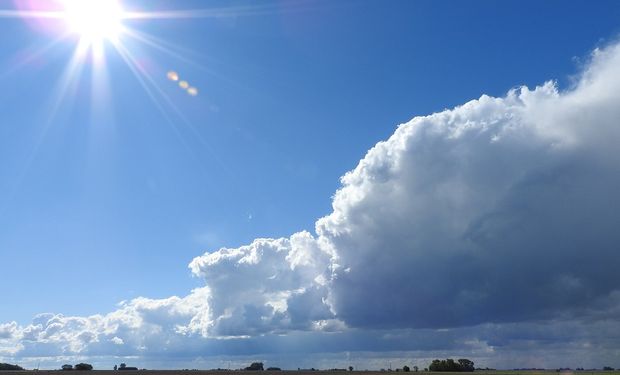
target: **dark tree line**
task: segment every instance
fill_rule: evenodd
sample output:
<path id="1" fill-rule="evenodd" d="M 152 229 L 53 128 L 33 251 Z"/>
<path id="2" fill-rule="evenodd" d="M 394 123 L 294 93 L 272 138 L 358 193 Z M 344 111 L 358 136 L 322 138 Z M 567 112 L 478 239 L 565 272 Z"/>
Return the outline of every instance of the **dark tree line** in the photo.
<path id="1" fill-rule="evenodd" d="M 250 366 L 245 368 L 246 371 L 263 371 L 264 369 L 263 363 L 261 362 L 255 362 L 250 365 Z"/>
<path id="2" fill-rule="evenodd" d="M 0 371 L 21 371 L 25 370 L 21 367 L 17 365 L 15 365 L 4 363 L 0 363 Z"/>
<path id="3" fill-rule="evenodd" d="M 264 370 L 264 366 L 262 362 L 254 362 L 249 366 L 243 369 L 246 371 L 262 371 Z M 265 370 L 270 371 L 281 371 L 281 368 L 277 367 L 269 367 Z"/>
<path id="4" fill-rule="evenodd" d="M 70 365 L 71 364 L 66 364 L 61 367 L 62 370 L 67 371 L 75 370 L 82 371 L 88 371 L 93 370 L 93 366 L 91 364 L 83 363 L 79 363 L 74 366 Z"/>
<path id="5" fill-rule="evenodd" d="M 454 361 L 453 359 L 448 359 L 442 360 L 436 359 L 432 361 L 429 367 L 429 371 L 450 372 L 474 372 L 474 362 L 468 359 L 458 359 L 458 361 Z"/>
<path id="6" fill-rule="evenodd" d="M 91 364 L 83 363 L 79 363 L 74 366 L 74 369 L 77 370 L 85 371 L 89 371 L 93 369 L 93 367 Z"/>
<path id="7" fill-rule="evenodd" d="M 114 370 L 127 371 L 135 371 L 139 369 L 136 367 L 132 367 L 128 366 L 124 363 L 121 363 L 120 366 L 117 367 L 115 364 L 114 369 Z"/>

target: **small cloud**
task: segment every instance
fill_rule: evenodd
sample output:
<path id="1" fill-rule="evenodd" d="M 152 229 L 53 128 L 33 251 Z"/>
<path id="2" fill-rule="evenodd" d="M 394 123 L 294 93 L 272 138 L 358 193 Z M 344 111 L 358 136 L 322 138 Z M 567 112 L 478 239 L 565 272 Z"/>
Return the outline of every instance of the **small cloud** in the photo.
<path id="1" fill-rule="evenodd" d="M 124 341 L 120 338 L 115 336 L 114 338 L 113 336 L 113 338 L 109 340 L 116 345 L 123 345 L 124 343 Z"/>

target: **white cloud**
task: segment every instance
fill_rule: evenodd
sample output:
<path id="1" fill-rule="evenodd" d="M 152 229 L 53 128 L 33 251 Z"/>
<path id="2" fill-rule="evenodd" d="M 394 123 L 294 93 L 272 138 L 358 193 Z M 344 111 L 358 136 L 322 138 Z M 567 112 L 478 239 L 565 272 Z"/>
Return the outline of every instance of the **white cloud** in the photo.
<path id="1" fill-rule="evenodd" d="M 620 237 L 613 223 L 620 222 L 620 211 L 615 197 L 620 189 L 619 161 L 620 119 L 620 47 L 614 46 L 594 52 L 592 63 L 572 90 L 561 93 L 551 81 L 533 90 L 523 87 L 510 91 L 505 98 L 482 97 L 454 109 L 415 119 L 400 126 L 392 137 L 372 148 L 356 168 L 342 177 L 342 186 L 333 198 L 333 212 L 316 223 L 316 237 L 304 231 L 288 239 L 260 240 L 239 249 L 224 249 L 196 258 L 190 266 L 194 273 L 204 278 L 212 293 L 210 304 L 216 322 L 212 334 L 245 335 L 316 325 L 319 321 L 335 318 L 354 328 L 436 328 L 588 315 L 595 305 L 608 310 L 607 298 L 619 289 L 620 277 L 613 269 L 620 259 L 615 249 Z M 319 308 L 319 315 L 306 314 L 312 307 Z M 295 326 L 288 325 L 292 318 L 305 324 Z"/>
<path id="2" fill-rule="evenodd" d="M 24 358 L 42 356 L 199 356 L 207 350 L 213 355 L 268 353 L 366 351 L 400 351 L 440 353 L 459 350 L 492 364 L 494 356 L 515 357 L 527 350 L 588 361 L 612 358 L 620 343 L 617 338 L 620 285 L 618 242 L 620 171 L 620 45 L 596 51 L 581 80 L 567 92 L 559 92 L 552 81 L 532 90 L 524 87 L 510 91 L 503 99 L 484 96 L 454 109 L 415 119 L 400 126 L 388 140 L 378 143 L 343 180 L 333 199 L 333 212 L 316 222 L 316 235 L 305 231 L 280 239 L 260 239 L 236 249 L 223 248 L 198 257 L 189 264 L 193 274 L 204 279 L 206 286 L 192 291 L 188 296 L 159 299 L 138 298 L 122 304 L 112 313 L 87 317 L 69 317 L 51 314 L 38 315 L 27 327 L 11 323 L 0 325 L 0 355 Z M 545 365 L 542 359 L 530 358 L 532 365 Z M 596 347 L 596 358 L 583 358 Z"/>
<path id="3" fill-rule="evenodd" d="M 12 323 L 0 324 L 0 340 L 4 339 L 8 339 L 12 338 L 15 334 L 17 330 L 17 323 L 15 322 L 10 322 Z"/>
<path id="4" fill-rule="evenodd" d="M 194 274 L 204 278 L 211 292 L 209 303 L 212 310 L 213 326 L 205 335 L 229 337 L 251 335 L 294 329 L 309 329 L 314 322 L 333 318 L 333 314 L 326 303 L 327 291 L 324 281 L 329 267 L 331 255 L 320 247 L 309 232 L 300 232 L 287 239 L 258 239 L 251 244 L 237 249 L 228 249 L 224 248 L 197 258 L 192 261 L 190 268 Z"/>
<path id="5" fill-rule="evenodd" d="M 5 356 L 10 356 L 14 355 L 18 352 L 23 348 L 19 342 L 21 337 L 21 333 L 18 324 L 15 322 L 9 322 L 11 323 L 0 324 L 0 357 Z"/>
<path id="6" fill-rule="evenodd" d="M 85 317 L 70 317 L 59 314 L 41 314 L 35 317 L 30 325 L 20 326 L 15 323 L 0 326 L 0 348 L 4 354 L 17 355 L 23 357 L 93 355 L 136 355 L 146 350 L 159 350 L 161 342 L 173 345 L 209 326 L 208 287 L 194 290 L 185 298 L 173 297 L 157 300 L 140 297 L 128 302 L 122 303 L 119 309 L 108 314 Z M 18 349 L 10 351 L 4 345 Z"/>

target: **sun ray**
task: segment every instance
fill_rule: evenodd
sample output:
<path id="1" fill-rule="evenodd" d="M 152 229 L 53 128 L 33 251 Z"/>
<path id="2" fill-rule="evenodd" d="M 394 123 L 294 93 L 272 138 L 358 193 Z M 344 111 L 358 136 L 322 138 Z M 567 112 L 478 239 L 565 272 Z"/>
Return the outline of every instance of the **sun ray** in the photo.
<path id="1" fill-rule="evenodd" d="M 77 99 L 72 93 L 78 89 L 85 67 L 92 62 L 91 80 L 91 118 L 96 118 L 99 124 L 107 123 L 99 114 L 110 114 L 109 106 L 113 104 L 110 87 L 111 83 L 106 55 L 114 50 L 130 70 L 155 107 L 188 151 L 196 156 L 198 149 L 190 147 L 190 141 L 196 140 L 228 176 L 234 178 L 234 172 L 224 164 L 208 141 L 159 85 L 155 79 L 139 64 L 125 42 L 131 41 L 157 50 L 181 62 L 195 66 L 236 86 L 245 87 L 230 77 L 224 77 L 210 68 L 189 58 L 193 53 L 169 42 L 131 27 L 131 20 L 174 20 L 231 17 L 247 17 L 284 12 L 288 13 L 302 11 L 314 6 L 311 2 L 303 0 L 283 9 L 280 4 L 267 4 L 219 8 L 154 11 L 129 11 L 122 9 L 121 0 L 57 0 L 53 2 L 31 2 L 30 8 L 0 9 L 0 19 L 34 20 L 31 25 L 43 32 L 57 34 L 50 43 L 36 51 L 25 60 L 5 72 L 19 70 L 27 63 L 44 55 L 63 41 L 75 42 L 75 48 L 54 88 L 50 94 L 52 98 L 48 114 L 39 132 L 14 184 L 14 195 L 38 154 L 39 150 L 63 105 L 73 104 L 66 99 Z M 186 90 L 189 95 L 197 95 L 199 91 L 188 84 Z M 201 61 L 210 58 L 200 54 Z"/>
<path id="2" fill-rule="evenodd" d="M 131 28 L 126 28 L 124 35 L 131 39 L 160 51 L 173 58 L 175 58 L 182 62 L 187 63 L 198 68 L 204 72 L 236 86 L 243 87 L 238 82 L 231 78 L 223 75 L 205 65 L 183 56 L 182 53 L 187 54 L 193 53 L 192 51 L 186 50 L 147 33 L 141 32 Z M 220 63 L 209 57 L 201 55 L 201 59 L 208 59 L 211 61 L 216 61 L 213 63 Z"/>
<path id="3" fill-rule="evenodd" d="M 186 57 L 180 53 L 184 52 L 188 54 L 192 51 L 182 51 L 178 52 L 173 50 L 180 48 L 151 35 L 129 28 L 127 28 L 124 35 L 126 35 L 131 38 L 139 42 L 154 48 L 168 55 L 169 56 L 202 69 L 204 70 L 208 70 L 207 67 L 193 60 Z"/>
<path id="4" fill-rule="evenodd" d="M 55 117 L 58 110 L 65 99 L 69 90 L 76 85 L 84 69 L 84 64 L 82 64 L 87 55 L 89 47 L 86 43 L 80 42 L 75 49 L 73 54 L 69 62 L 65 68 L 59 80 L 58 86 L 52 96 L 54 99 L 50 119 Z"/>
<path id="5" fill-rule="evenodd" d="M 104 46 L 100 44 L 92 46 L 92 52 L 91 57 L 93 68 L 91 71 L 91 80 L 92 84 L 91 93 L 91 107 L 96 113 L 106 113 L 105 108 L 111 104 L 110 99 L 110 85 L 109 73 L 105 55 Z"/>
<path id="6" fill-rule="evenodd" d="M 180 120 L 191 130 L 194 135 L 208 150 L 210 155 L 219 166 L 229 177 L 233 177 L 232 170 L 225 166 L 223 162 L 215 152 L 212 147 L 191 124 L 182 113 L 151 77 L 145 72 L 141 68 L 129 51 L 121 44 L 114 45 L 118 50 L 119 54 L 124 60 L 151 100 L 158 110 L 163 116 L 170 128 L 174 131 L 175 135 L 183 145 L 189 153 L 197 157 L 196 150 L 190 146 L 189 142 L 185 138 L 180 130 L 165 109 L 163 105 L 159 102 L 157 97 L 150 87 L 152 87 L 173 111 Z"/>
<path id="7" fill-rule="evenodd" d="M 10 18 L 33 19 L 61 19 L 64 17 L 64 13 L 60 11 L 39 11 L 17 10 L 0 10 L 0 18 Z"/>
<path id="8" fill-rule="evenodd" d="M 118 43 L 114 45 L 119 54 L 147 94 L 151 101 L 162 115 L 175 134 L 186 148 L 191 149 L 179 130 L 166 111 L 149 85 L 148 75 L 144 73 L 131 54 L 122 44 Z"/>
<path id="9" fill-rule="evenodd" d="M 276 5 L 263 4 L 265 5 L 243 6 L 220 8 L 180 10 L 156 11 L 150 11 L 146 12 L 142 11 L 133 12 L 129 11 L 125 13 L 125 19 L 180 19 L 203 18 L 235 17 L 242 16 L 250 16 L 270 14 L 280 11 L 280 7 Z"/>
<path id="10" fill-rule="evenodd" d="M 83 65 L 80 63 L 83 59 L 88 46 L 80 43 L 75 50 L 68 63 L 56 84 L 50 107 L 49 112 L 42 124 L 42 127 L 35 138 L 33 146 L 25 160 L 24 165 L 18 173 L 16 177 L 13 181 L 8 193 L 5 198 L 7 198 L 7 202 L 11 200 L 19 190 L 32 165 L 36 159 L 52 125 L 57 117 L 58 112 L 68 93 L 75 86 L 82 71 Z M 0 216 L 3 212 L 5 207 L 0 207 Z"/>
<path id="11" fill-rule="evenodd" d="M 191 52 L 149 34 L 138 31 L 125 24 L 125 21 L 144 19 L 186 19 L 249 16 L 272 13 L 282 11 L 279 5 L 260 5 L 222 8 L 158 11 L 127 11 L 123 9 L 119 0 L 59 0 L 53 3 L 36 3 L 35 9 L 0 9 L 0 18 L 52 20 L 33 24 L 38 27 L 51 28 L 60 35 L 29 58 L 34 59 L 41 56 L 64 40 L 71 40 L 72 35 L 77 36 L 77 44 L 55 88 L 51 94 L 53 99 L 51 104 L 50 113 L 37 140 L 22 176 L 26 174 L 30 164 L 36 157 L 38 150 L 61 107 L 76 87 L 88 62 L 92 62 L 91 80 L 91 110 L 102 114 L 100 106 L 111 105 L 110 92 L 109 71 L 106 61 L 107 47 L 112 46 L 130 70 L 151 101 L 184 145 L 190 150 L 186 131 L 182 131 L 183 126 L 192 134 L 191 138 L 199 141 L 223 169 L 229 173 L 209 143 L 158 84 L 141 66 L 124 43 L 124 37 L 129 37 L 135 42 L 155 49 L 184 63 L 190 64 L 216 75 L 205 66 L 187 57 Z M 189 95 L 196 96 L 199 90 L 184 83 Z"/>
<path id="12" fill-rule="evenodd" d="M 86 42 L 94 47 L 90 53 L 95 53 L 100 47 L 95 45 L 101 44 L 105 41 L 116 43 L 121 36 L 128 36 L 142 43 L 158 50 L 183 62 L 194 65 L 211 74 L 217 74 L 206 67 L 186 57 L 187 51 L 179 51 L 178 47 L 152 36 L 133 29 L 125 25 L 123 21 L 135 19 L 177 19 L 249 16 L 272 13 L 281 11 L 281 7 L 276 4 L 270 4 L 217 8 L 182 10 L 150 11 L 128 11 L 123 9 L 120 0 L 91 0 L 87 2 L 83 0 L 59 0 L 52 3 L 41 3 L 36 5 L 34 9 L 0 9 L 0 18 L 43 19 L 60 20 L 65 24 L 61 40 L 73 34 L 78 35 L 80 42 Z M 303 1 L 294 8 L 287 8 L 286 12 L 302 8 L 308 4 Z"/>
<path id="13" fill-rule="evenodd" d="M 168 123 L 174 128 L 175 132 L 179 137 L 183 143 L 192 153 L 193 151 L 183 137 L 181 132 L 174 124 L 154 93 L 150 89 L 151 86 L 159 96 L 165 103 L 192 133 L 201 144 L 207 148 L 211 156 L 227 174 L 232 172 L 227 168 L 214 150 L 213 147 L 200 133 L 184 115 L 152 77 L 142 70 L 129 51 L 120 43 L 115 45 L 122 57 L 130 67 L 135 76 L 136 76 L 151 99 L 165 117 Z"/>
<path id="14" fill-rule="evenodd" d="M 26 54 L 26 57 L 19 59 L 11 66 L 4 70 L 0 75 L 0 79 L 10 76 L 17 72 L 26 66 L 30 63 L 40 58 L 50 51 L 60 43 L 66 39 L 67 35 L 65 34 L 59 37 L 54 39 L 42 47 L 38 48 L 30 53 L 28 48 L 22 50 L 17 54 L 22 55 Z"/>

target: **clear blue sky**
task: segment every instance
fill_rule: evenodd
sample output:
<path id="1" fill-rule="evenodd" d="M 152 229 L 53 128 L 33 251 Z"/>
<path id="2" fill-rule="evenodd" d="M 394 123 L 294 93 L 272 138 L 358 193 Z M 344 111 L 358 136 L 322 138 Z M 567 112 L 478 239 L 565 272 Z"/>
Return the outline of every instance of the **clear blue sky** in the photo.
<path id="1" fill-rule="evenodd" d="M 109 44 L 106 49 L 107 78 L 90 62 L 78 62 L 81 73 L 71 73 L 72 84 L 53 111 L 76 40 L 72 36 L 45 49 L 58 35 L 19 18 L 0 17 L 0 297 L 0 321 L 28 324 L 36 314 L 47 312 L 83 316 L 114 311 L 118 302 L 141 296 L 164 299 L 204 285 L 204 280 L 192 276 L 187 266 L 195 256 L 224 247 L 235 248 L 262 237 L 286 237 L 301 230 L 313 231 L 316 219 L 332 213 L 331 198 L 340 186 L 339 176 L 354 168 L 374 144 L 391 136 L 398 124 L 479 98 L 482 94 L 501 96 L 516 85 L 534 86 L 556 79 L 560 90 L 569 89 L 593 49 L 614 41 L 620 29 L 620 1 L 324 1 L 320 0 L 260 2 L 257 11 L 251 9 L 257 3 L 195 0 L 124 1 L 125 9 L 149 12 L 162 10 L 229 9 L 224 16 L 192 18 L 128 20 L 125 25 L 155 38 L 161 49 L 125 36 L 122 43 L 147 73 L 156 104 L 121 56 Z M 165 76 L 172 69 L 201 91 L 191 98 Z M 108 99 L 93 82 L 93 76 L 109 83 Z M 0 0 L 2 10 L 16 9 L 14 1 Z"/>

